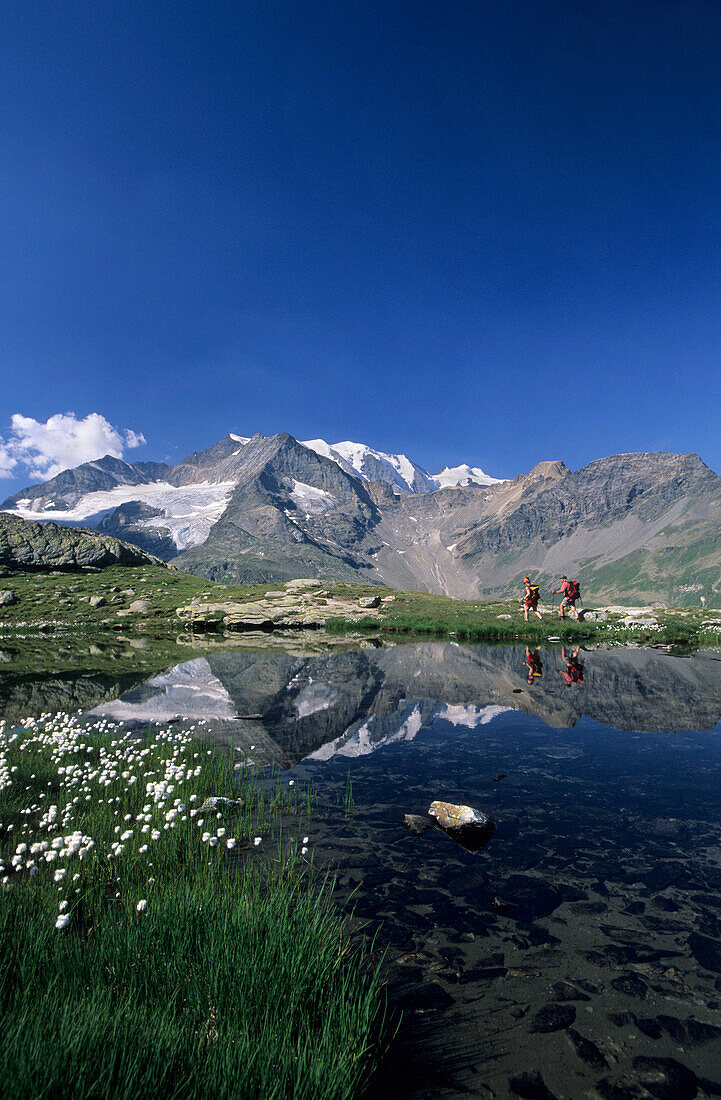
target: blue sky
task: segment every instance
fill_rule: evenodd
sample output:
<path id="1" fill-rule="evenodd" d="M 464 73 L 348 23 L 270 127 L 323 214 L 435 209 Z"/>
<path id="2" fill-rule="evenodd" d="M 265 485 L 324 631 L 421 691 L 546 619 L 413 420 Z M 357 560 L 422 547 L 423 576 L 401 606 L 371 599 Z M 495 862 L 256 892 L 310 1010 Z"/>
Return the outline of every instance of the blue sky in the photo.
<path id="1" fill-rule="evenodd" d="M 604 454 L 640 450 L 695 451 L 721 471 L 718 409 L 721 404 L 721 6 L 692 0 L 441 2 L 151 2 L 4 2 L 0 14 L 3 48 L 0 125 L 0 438 L 12 442 L 11 419 L 98 414 L 115 427 L 126 457 L 175 460 L 225 434 L 288 431 L 300 438 L 352 439 L 408 454 L 431 470 L 466 460 L 497 476 L 512 476 L 545 458 L 561 458 L 574 469 Z M 0 497 L 31 479 L 16 438 Z"/>

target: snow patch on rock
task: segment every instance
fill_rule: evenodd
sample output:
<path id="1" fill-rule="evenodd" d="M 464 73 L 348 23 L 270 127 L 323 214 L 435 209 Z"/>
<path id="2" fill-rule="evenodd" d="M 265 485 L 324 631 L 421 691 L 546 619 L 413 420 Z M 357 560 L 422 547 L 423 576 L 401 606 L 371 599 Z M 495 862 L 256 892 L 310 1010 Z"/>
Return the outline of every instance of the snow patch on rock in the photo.
<path id="1" fill-rule="evenodd" d="M 337 502 L 331 493 L 294 479 L 288 479 L 288 484 L 290 488 L 290 497 L 299 509 L 306 515 L 320 514 L 337 506 Z"/>
<path id="2" fill-rule="evenodd" d="M 139 525 L 148 528 L 168 528 L 179 551 L 205 542 L 212 527 L 225 511 L 234 487 L 234 482 L 204 483 L 176 487 L 164 482 L 154 482 L 143 485 L 120 485 L 110 489 L 85 494 L 71 510 L 55 510 L 46 505 L 42 510 L 34 511 L 32 507 L 33 501 L 19 501 L 15 509 L 9 510 L 26 519 L 58 522 L 64 525 L 86 525 L 96 527 L 119 506 L 125 503 L 139 501 L 163 512 L 160 516 L 141 521 Z"/>

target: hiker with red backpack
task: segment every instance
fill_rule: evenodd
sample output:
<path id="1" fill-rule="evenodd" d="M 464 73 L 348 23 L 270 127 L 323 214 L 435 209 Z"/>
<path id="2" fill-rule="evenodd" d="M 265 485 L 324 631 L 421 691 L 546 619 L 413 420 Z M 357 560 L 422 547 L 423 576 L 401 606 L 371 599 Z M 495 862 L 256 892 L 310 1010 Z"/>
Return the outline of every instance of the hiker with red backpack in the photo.
<path id="1" fill-rule="evenodd" d="M 578 621 L 579 615 L 575 605 L 576 600 L 580 598 L 580 588 L 577 581 L 570 581 L 565 575 L 561 577 L 560 586 L 558 590 L 552 590 L 552 594 L 558 594 L 563 593 L 563 597 L 559 607 L 560 618 L 565 619 L 565 609 L 568 608 L 572 616 Z"/>
<path id="2" fill-rule="evenodd" d="M 524 585 L 525 591 L 523 604 L 524 608 L 524 619 L 527 623 L 529 616 L 529 610 L 533 611 L 540 621 L 542 617 L 541 613 L 538 609 L 539 591 L 539 586 L 531 584 L 530 578 L 527 575 L 524 579 Z"/>

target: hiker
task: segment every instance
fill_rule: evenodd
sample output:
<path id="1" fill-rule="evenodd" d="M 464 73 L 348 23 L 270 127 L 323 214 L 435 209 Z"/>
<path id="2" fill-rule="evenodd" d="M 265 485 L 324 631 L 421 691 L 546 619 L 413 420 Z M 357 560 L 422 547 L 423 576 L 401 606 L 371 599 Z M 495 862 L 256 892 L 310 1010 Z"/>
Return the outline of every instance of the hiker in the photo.
<path id="1" fill-rule="evenodd" d="M 524 579 L 525 592 L 524 603 L 524 620 L 528 622 L 529 614 L 529 610 L 532 610 L 541 621 L 542 617 L 541 613 L 538 609 L 539 591 L 539 586 L 531 584 L 530 579 L 527 575 Z"/>
<path id="2" fill-rule="evenodd" d="M 575 606 L 576 600 L 580 598 L 580 588 L 577 581 L 569 581 L 565 575 L 561 577 L 560 586 L 558 590 L 552 590 L 552 594 L 558 594 L 563 593 L 563 597 L 559 607 L 560 618 L 564 620 L 566 606 L 572 615 L 578 622 L 579 616 Z"/>
<path id="3" fill-rule="evenodd" d="M 577 659 L 580 648 L 578 645 L 570 656 L 566 655 L 565 647 L 562 646 L 561 652 L 562 660 L 566 665 L 565 669 L 556 669 L 556 674 L 562 674 L 567 684 L 579 683 L 583 682 L 584 674 L 584 667 Z"/>
<path id="4" fill-rule="evenodd" d="M 535 678 L 542 677 L 543 667 L 540 655 L 540 647 L 536 647 L 533 651 L 527 645 L 524 661 L 528 668 L 528 684 L 532 685 Z"/>

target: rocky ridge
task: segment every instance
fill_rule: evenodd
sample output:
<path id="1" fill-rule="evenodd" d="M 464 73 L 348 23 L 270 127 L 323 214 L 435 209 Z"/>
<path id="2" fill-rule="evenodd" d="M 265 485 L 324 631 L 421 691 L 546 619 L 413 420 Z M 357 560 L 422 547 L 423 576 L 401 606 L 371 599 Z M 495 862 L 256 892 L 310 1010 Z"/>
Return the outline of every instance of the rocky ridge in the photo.
<path id="1" fill-rule="evenodd" d="M 55 523 L 32 522 L 15 515 L 0 512 L 0 566 L 10 570 L 55 569 L 101 568 L 110 565 L 164 565 L 159 559 L 135 546 L 90 529 L 65 527 Z"/>

